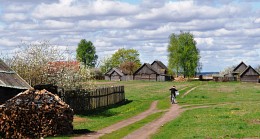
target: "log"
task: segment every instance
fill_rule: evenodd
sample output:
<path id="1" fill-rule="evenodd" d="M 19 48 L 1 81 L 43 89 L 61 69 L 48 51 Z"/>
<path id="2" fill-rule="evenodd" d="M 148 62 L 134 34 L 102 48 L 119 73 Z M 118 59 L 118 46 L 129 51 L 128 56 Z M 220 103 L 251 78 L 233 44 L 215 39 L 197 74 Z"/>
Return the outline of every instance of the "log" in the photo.
<path id="1" fill-rule="evenodd" d="M 52 93 L 45 90 L 37 90 L 31 89 L 21 93 L 7 101 L 0 107 L 0 136 L 3 138 L 39 138 L 43 137 L 60 135 L 71 134 L 73 131 L 73 124 L 72 126 L 73 118 L 73 110 L 64 102 L 56 95 L 52 94 Z"/>

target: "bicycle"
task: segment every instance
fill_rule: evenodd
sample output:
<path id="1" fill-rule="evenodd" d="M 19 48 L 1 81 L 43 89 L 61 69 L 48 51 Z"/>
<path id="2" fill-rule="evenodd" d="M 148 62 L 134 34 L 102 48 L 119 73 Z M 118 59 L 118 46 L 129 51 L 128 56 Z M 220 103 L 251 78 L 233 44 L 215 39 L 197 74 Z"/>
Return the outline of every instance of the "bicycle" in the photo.
<path id="1" fill-rule="evenodd" d="M 175 98 L 173 94 L 171 97 L 171 102 L 172 104 L 176 104 L 177 103 Z"/>

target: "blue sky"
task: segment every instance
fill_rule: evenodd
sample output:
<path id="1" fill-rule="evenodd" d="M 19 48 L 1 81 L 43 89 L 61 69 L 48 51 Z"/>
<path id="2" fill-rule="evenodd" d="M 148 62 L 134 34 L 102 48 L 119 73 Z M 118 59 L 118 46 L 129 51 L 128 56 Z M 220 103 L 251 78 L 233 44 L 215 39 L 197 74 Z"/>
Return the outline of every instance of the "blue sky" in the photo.
<path id="1" fill-rule="evenodd" d="M 260 65 L 260 2 L 255 0 L 204 0 L 184 1 L 178 0 L 174 1 L 164 0 L 122 0 L 118 1 L 108 0 L 25 0 L 14 0 L 8 1 L 4 0 L 0 0 L 0 53 L 5 54 L 12 54 L 22 42 L 34 43 L 38 41 L 47 40 L 61 49 L 67 48 L 73 52 L 75 52 L 78 42 L 82 39 L 91 40 L 96 48 L 100 61 L 106 57 L 108 57 L 120 48 L 133 48 L 138 50 L 140 54 L 140 58 L 142 63 L 160 60 L 167 65 L 168 63 L 167 53 L 168 37 L 171 33 L 178 33 L 181 31 L 190 31 L 194 36 L 201 55 L 201 61 L 203 65 L 203 71 L 220 71 L 229 66 L 236 65 L 242 61 L 249 65 L 255 66 Z"/>

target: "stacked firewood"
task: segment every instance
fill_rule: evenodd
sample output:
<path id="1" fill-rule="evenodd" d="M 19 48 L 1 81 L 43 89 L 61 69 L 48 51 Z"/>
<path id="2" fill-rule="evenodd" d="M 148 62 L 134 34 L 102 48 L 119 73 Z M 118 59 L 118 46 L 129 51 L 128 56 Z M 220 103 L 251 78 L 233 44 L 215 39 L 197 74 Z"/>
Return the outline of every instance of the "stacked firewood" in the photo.
<path id="1" fill-rule="evenodd" d="M 38 91 L 38 90 L 31 89 L 26 91 L 19 94 L 13 98 L 7 101 L 0 109 L 0 137 L 7 138 L 39 138 L 49 136 L 69 134 L 73 132 L 73 128 L 72 124 L 73 120 L 73 110 L 57 96 L 45 90 Z"/>

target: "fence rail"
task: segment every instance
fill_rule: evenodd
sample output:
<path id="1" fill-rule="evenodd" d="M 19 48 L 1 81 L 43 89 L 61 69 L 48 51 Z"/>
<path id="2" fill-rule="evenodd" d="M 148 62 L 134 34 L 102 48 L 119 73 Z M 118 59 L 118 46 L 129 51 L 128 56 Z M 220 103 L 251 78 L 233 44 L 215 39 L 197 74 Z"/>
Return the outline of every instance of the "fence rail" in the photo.
<path id="1" fill-rule="evenodd" d="M 72 109 L 76 112 L 82 112 L 84 111 L 91 110 L 102 107 L 107 106 L 121 102 L 125 100 L 125 95 L 124 86 L 114 86 L 112 87 L 106 87 L 98 88 L 92 91 L 84 90 L 66 90 L 64 94 L 60 94 L 61 99 L 65 101 L 68 105 L 69 104 Z"/>

